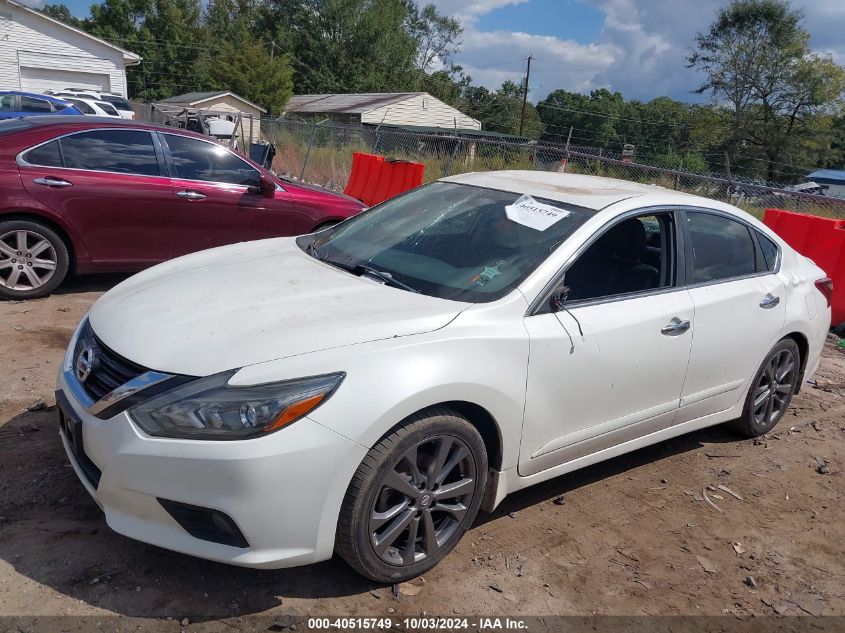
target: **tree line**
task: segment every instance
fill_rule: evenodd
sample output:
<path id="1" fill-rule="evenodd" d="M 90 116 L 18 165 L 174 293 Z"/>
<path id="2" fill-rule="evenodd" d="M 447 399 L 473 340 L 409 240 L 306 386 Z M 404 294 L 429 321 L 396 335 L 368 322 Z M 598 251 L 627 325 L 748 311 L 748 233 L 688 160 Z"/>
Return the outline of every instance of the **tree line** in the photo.
<path id="1" fill-rule="evenodd" d="M 829 58 L 812 52 L 802 13 L 785 0 L 736 0 L 718 10 L 710 27 L 691 42 L 686 64 L 706 79 L 690 91 L 710 95 L 710 103 L 688 103 L 663 96 L 647 101 L 625 99 L 621 93 L 599 88 L 586 95 L 561 88 L 522 110 L 524 84 L 507 81 L 495 91 L 478 85 L 452 60 L 461 47 L 462 27 L 458 21 L 414 0 L 208 0 L 108 0 L 91 6 L 90 18 L 76 19 L 63 4 L 46 5 L 43 12 L 141 55 L 144 61 L 127 72 L 131 98 L 153 101 L 191 91 L 229 89 L 265 107 L 272 116 L 279 116 L 291 94 L 426 91 L 482 122 L 483 129 L 524 137 L 561 145 L 599 147 L 611 154 L 619 154 L 627 143 L 635 146 L 635 161 L 699 172 L 722 172 L 729 163 L 734 174 L 775 183 L 800 182 L 813 167 L 845 168 L 845 71 Z"/>

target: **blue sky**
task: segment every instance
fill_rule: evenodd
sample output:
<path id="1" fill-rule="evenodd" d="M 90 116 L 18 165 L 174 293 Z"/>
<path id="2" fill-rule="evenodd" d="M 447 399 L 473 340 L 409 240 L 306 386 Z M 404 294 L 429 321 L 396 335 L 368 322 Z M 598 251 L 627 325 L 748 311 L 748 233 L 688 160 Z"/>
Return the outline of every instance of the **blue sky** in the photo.
<path id="1" fill-rule="evenodd" d="M 586 93 L 599 87 L 621 91 L 626 97 L 646 100 L 663 95 L 686 101 L 703 100 L 691 92 L 700 84 L 701 78 L 685 67 L 685 57 L 696 33 L 707 29 L 716 12 L 728 0 L 416 0 L 421 3 L 433 2 L 442 13 L 459 18 L 464 28 L 461 50 L 453 59 L 478 83 L 494 90 L 506 80 L 522 81 L 527 55 L 534 55 L 529 98 L 534 103 L 556 88 Z M 837 63 L 845 65 L 845 6 L 844 0 L 793 0 L 793 4 L 805 12 L 805 26 L 811 35 L 811 45 L 816 51 L 831 55 Z M 73 13 L 81 18 L 87 15 L 92 0 L 64 0 Z M 43 4 L 44 0 L 23 0 L 31 4 Z"/>

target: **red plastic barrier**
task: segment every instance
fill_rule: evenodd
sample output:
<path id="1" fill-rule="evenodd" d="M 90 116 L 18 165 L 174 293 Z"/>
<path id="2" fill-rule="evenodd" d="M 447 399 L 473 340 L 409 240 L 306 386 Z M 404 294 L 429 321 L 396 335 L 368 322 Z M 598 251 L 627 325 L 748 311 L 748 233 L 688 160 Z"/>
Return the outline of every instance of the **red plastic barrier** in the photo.
<path id="1" fill-rule="evenodd" d="M 379 180 L 384 162 L 384 157 L 365 153 L 355 152 L 353 155 L 353 162 L 349 180 L 344 191 L 345 194 L 363 201 L 370 205 L 365 199 L 367 193 L 373 191 Z"/>
<path id="2" fill-rule="evenodd" d="M 793 248 L 803 255 L 812 259 L 833 280 L 834 290 L 832 305 L 832 324 L 836 325 L 845 322 L 845 220 L 839 220 L 814 216 L 776 209 L 766 209 L 763 221 Z"/>
<path id="3" fill-rule="evenodd" d="M 397 160 L 392 161 L 380 156 L 355 152 L 353 156 L 352 170 L 344 193 L 360 200 L 370 206 L 381 202 L 422 184 L 424 175 L 424 164 Z"/>

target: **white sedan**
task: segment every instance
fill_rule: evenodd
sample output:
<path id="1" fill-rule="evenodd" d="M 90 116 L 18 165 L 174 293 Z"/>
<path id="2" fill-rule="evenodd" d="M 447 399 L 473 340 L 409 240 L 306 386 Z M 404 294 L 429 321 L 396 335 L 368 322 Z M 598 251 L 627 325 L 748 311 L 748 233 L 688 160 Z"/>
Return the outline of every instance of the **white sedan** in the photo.
<path id="1" fill-rule="evenodd" d="M 482 507 L 489 511 L 511 492 L 588 465 L 703 427 L 728 422 L 745 437 L 766 433 L 782 418 L 792 396 L 817 368 L 830 319 L 831 283 L 820 269 L 747 213 L 724 203 L 649 186 L 593 177 L 532 172 L 462 174 L 419 188 L 320 233 L 225 246 L 164 263 L 122 282 L 94 304 L 70 344 L 58 381 L 61 436 L 74 468 L 115 532 L 190 555 L 244 566 L 273 568 L 312 563 L 339 554 L 364 576 L 381 581 L 404 580 L 429 570 L 455 546 Z"/>

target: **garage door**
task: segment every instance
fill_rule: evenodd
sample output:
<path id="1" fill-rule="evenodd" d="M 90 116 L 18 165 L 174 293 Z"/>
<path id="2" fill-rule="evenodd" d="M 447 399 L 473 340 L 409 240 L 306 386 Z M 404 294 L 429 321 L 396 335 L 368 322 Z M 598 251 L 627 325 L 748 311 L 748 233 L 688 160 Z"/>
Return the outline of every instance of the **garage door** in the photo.
<path id="1" fill-rule="evenodd" d="M 47 90 L 59 90 L 67 88 L 77 88 L 101 91 L 111 91 L 109 76 L 105 74 L 49 69 L 20 66 L 21 91 L 41 93 Z"/>

